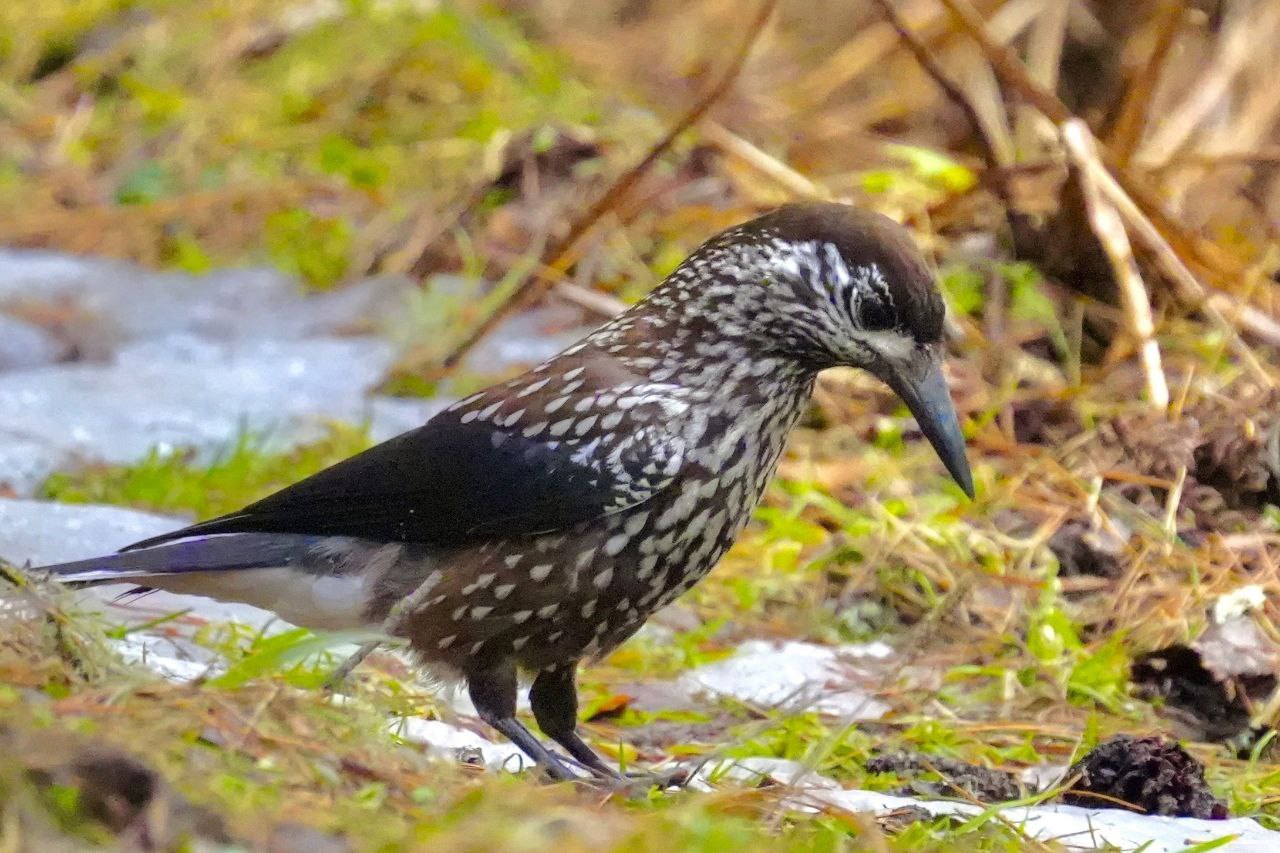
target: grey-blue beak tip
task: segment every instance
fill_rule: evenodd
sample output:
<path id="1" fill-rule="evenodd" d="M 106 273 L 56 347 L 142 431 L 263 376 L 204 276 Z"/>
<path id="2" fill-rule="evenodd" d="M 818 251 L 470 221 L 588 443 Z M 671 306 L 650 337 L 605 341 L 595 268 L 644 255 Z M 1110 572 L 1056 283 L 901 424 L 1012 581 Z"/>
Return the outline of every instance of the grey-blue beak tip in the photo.
<path id="1" fill-rule="evenodd" d="M 965 442 L 940 363 L 932 363 L 922 377 L 912 380 L 896 376 L 889 378 L 889 383 L 908 406 L 923 433 L 956 483 L 971 500 L 976 496 L 972 474 L 966 453 Z"/>

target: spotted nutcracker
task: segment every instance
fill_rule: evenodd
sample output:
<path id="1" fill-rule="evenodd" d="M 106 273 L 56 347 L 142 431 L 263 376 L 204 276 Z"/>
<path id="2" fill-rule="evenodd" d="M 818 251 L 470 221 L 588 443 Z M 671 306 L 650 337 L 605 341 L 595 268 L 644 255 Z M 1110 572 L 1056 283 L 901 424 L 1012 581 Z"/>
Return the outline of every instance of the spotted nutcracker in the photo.
<path id="1" fill-rule="evenodd" d="M 652 614 L 704 578 L 747 523 L 823 368 L 859 366 L 884 381 L 902 398 L 959 486 L 971 496 L 973 488 L 962 437 L 942 373 L 944 305 L 929 269 L 905 230 L 886 218 L 837 203 L 791 204 L 715 236 L 699 248 L 647 297 L 568 349 L 524 374 L 461 400 L 424 424 L 236 512 L 133 545 L 120 553 L 47 568 L 52 575 L 72 583 L 135 581 L 148 587 L 250 603 L 317 630 L 382 626 L 393 606 L 413 596 L 395 624 L 434 674 L 464 680 L 479 714 L 558 780 L 575 775 L 516 718 L 517 673 L 533 675 L 529 702 L 541 730 L 598 777 L 617 776 L 576 734 L 576 667 L 581 659 L 601 656 L 631 636 Z"/>

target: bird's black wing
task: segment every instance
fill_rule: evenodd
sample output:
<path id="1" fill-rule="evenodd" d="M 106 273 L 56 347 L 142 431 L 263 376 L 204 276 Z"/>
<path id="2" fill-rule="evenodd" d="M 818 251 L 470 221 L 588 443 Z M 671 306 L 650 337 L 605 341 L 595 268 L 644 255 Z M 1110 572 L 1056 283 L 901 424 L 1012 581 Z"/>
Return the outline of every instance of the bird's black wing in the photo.
<path id="1" fill-rule="evenodd" d="M 644 502 L 670 483 L 683 461 L 683 444 L 655 423 L 622 435 L 601 430 L 594 418 L 590 430 L 553 432 L 548 427 L 527 438 L 528 422 L 493 412 L 489 418 L 477 418 L 474 407 L 469 411 L 445 411 L 419 428 L 382 443 L 233 513 L 129 546 L 138 548 L 197 535 L 254 532 L 350 536 L 376 540 L 461 545 L 485 536 L 521 535 L 560 529 Z"/>

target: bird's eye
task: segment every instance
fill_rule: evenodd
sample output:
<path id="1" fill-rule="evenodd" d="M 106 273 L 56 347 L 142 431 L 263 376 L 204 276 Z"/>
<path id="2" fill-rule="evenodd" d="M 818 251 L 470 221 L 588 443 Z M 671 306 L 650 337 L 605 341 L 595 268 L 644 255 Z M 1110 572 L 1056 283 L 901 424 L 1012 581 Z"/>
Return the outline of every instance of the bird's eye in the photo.
<path id="1" fill-rule="evenodd" d="M 865 331 L 883 331 L 892 328 L 894 324 L 894 318 L 892 310 L 880 300 L 866 299 L 860 304 L 857 316 L 859 326 Z"/>

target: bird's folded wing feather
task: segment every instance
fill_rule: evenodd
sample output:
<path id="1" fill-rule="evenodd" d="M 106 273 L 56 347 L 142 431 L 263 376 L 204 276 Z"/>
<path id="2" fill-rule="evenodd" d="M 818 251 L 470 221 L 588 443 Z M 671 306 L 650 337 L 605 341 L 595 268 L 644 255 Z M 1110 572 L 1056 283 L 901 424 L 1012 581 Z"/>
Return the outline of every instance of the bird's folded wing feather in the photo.
<path id="1" fill-rule="evenodd" d="M 561 529 L 645 502 L 672 482 L 684 459 L 683 442 L 659 425 L 650 425 L 620 436 L 595 430 L 560 441 L 543 434 L 527 438 L 519 422 L 503 427 L 490 420 L 464 420 L 462 412 L 446 411 L 424 425 L 335 465 L 232 514 L 204 522 L 130 546 L 134 549 L 201 534 L 265 532 L 329 535 L 456 546 L 487 536 L 522 535 Z"/>

